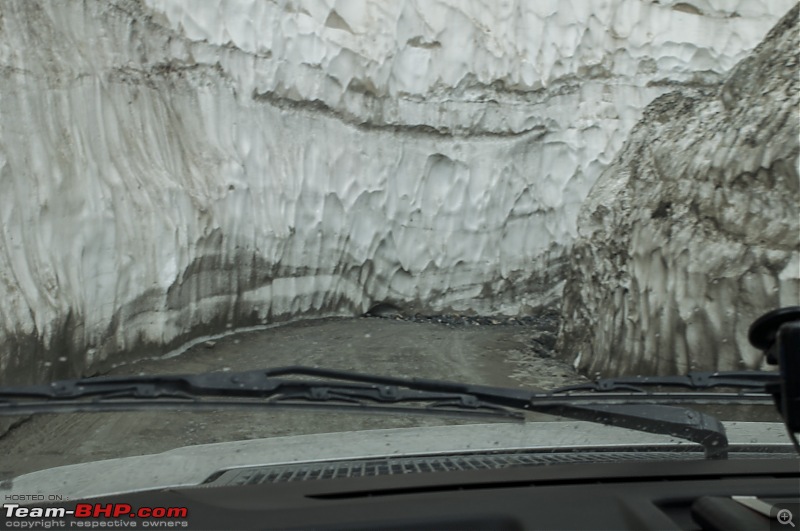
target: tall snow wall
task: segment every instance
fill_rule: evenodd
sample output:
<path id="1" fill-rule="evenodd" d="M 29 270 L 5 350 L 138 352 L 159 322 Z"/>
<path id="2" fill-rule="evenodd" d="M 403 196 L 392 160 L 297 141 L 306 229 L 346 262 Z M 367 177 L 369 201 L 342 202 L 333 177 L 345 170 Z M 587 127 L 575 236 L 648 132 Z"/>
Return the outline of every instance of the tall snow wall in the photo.
<path id="1" fill-rule="evenodd" d="M 0 216 L 0 382 L 32 381 L 91 372 L 115 362 L 161 353 L 195 336 L 240 326 L 308 316 L 359 314 L 376 302 L 391 301 L 412 311 L 525 312 L 554 303 L 560 297 L 567 252 L 575 236 L 579 205 L 651 100 L 678 85 L 710 86 L 749 51 L 792 2 L 787 0 L 657 2 L 618 0 L 609 2 L 281 1 L 84 0 L 80 1 L 6 0 L 0 7 Z"/>
<path id="2" fill-rule="evenodd" d="M 779 307 L 800 305 L 800 58 L 800 5 L 796 5 L 776 26 L 752 54 L 740 63 L 717 89 L 681 90 L 662 96 L 649 105 L 617 158 L 603 173 L 585 201 L 579 220 L 580 236 L 575 245 L 563 299 L 560 351 L 585 372 L 615 375 L 626 373 L 684 373 L 690 370 L 734 370 L 762 368 L 763 355 L 747 343 L 748 326 L 761 314 Z"/>

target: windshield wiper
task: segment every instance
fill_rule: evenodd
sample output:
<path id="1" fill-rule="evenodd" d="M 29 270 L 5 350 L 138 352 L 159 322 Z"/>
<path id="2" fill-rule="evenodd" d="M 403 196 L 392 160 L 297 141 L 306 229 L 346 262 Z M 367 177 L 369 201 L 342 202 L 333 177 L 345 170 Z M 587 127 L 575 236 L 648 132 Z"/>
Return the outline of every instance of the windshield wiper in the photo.
<path id="1" fill-rule="evenodd" d="M 593 391 L 600 392 L 623 391 L 631 391 L 637 393 L 649 393 L 645 388 L 652 387 L 677 387 L 694 390 L 724 387 L 739 389 L 746 389 L 758 392 L 767 392 L 769 386 L 780 382 L 780 373 L 763 371 L 727 371 L 725 372 L 691 372 L 685 375 L 667 376 L 640 376 L 599 379 L 588 383 L 565 386 L 551 391 L 551 394 L 565 394 L 576 391 Z"/>
<path id="2" fill-rule="evenodd" d="M 648 393 L 643 397 L 641 389 L 626 388 L 628 379 L 607 380 L 596 388 L 591 384 L 561 388 L 550 392 L 466 384 L 437 380 L 369 375 L 352 372 L 297 366 L 239 372 L 221 372 L 192 375 L 177 375 L 102 377 L 57 381 L 47 385 L 0 388 L 0 415 L 14 415 L 61 411 L 109 411 L 163 407 L 201 407 L 330 406 L 345 410 L 353 408 L 427 413 L 501 416 L 522 419 L 522 411 L 533 411 L 683 438 L 701 444 L 709 457 L 724 457 L 727 440 L 722 424 L 713 417 L 693 410 L 656 403 L 666 400 L 677 401 L 687 395 Z M 748 390 L 748 394 L 696 393 L 688 396 L 692 401 L 743 398 L 770 400 L 764 386 L 774 381 L 773 374 L 751 372 L 725 378 L 725 373 L 714 373 L 714 377 L 691 375 L 680 381 L 691 389 L 701 389 L 724 382 L 725 386 Z M 664 385 L 674 377 L 633 379 L 639 385 Z M 618 393 L 621 388 L 632 392 Z M 601 397 L 610 398 L 601 404 Z"/>
<path id="3" fill-rule="evenodd" d="M 0 388 L 0 415 L 22 415 L 34 413 L 66 411 L 109 411 L 165 407 L 283 407 L 322 406 L 349 409 L 445 414 L 485 415 L 524 418 L 520 411 L 534 411 L 686 439 L 701 444 L 708 458 L 726 458 L 728 442 L 723 425 L 715 417 L 693 410 L 663 404 L 679 402 L 740 403 L 744 401 L 774 401 L 796 450 L 800 453 L 800 445 L 794 435 L 800 428 L 800 307 L 789 307 L 770 312 L 755 321 L 748 332 L 752 345 L 765 351 L 768 363 L 779 366 L 779 371 L 696 372 L 681 376 L 641 376 L 613 378 L 546 391 L 494 387 L 415 378 L 408 379 L 298 366 L 240 372 L 224 372 L 187 375 L 104 377 L 57 381 L 47 385 Z M 691 392 L 667 393 L 649 389 L 679 386 Z M 706 391 L 716 387 L 731 388 L 735 392 Z"/>
<path id="4" fill-rule="evenodd" d="M 614 378 L 543 391 L 485 386 L 429 379 L 380 376 L 347 371 L 298 366 L 289 366 L 238 372 L 218 372 L 195 374 L 96 377 L 55 381 L 49 384 L 0 388 L 0 412 L 36 404 L 99 404 L 105 401 L 124 399 L 174 399 L 196 401 L 207 397 L 222 398 L 261 398 L 273 402 L 296 400 L 314 402 L 362 400 L 379 403 L 415 403 L 445 401 L 473 409 L 477 407 L 527 409 L 535 405 L 551 405 L 564 403 L 590 405 L 599 401 L 617 404 L 679 402 L 762 401 L 771 399 L 767 392 L 768 386 L 779 381 L 779 373 L 754 371 L 705 373 L 692 373 L 683 376 Z M 665 387 L 678 386 L 694 390 L 716 387 L 727 387 L 739 390 L 732 393 L 662 393 L 647 391 L 644 387 Z M 311 379 L 297 379 L 300 375 Z"/>
<path id="5" fill-rule="evenodd" d="M 154 406 L 172 407 L 179 406 L 210 409 L 230 407 L 315 406 L 387 410 L 385 405 L 398 405 L 404 411 L 455 413 L 471 416 L 501 416 L 522 419 L 522 413 L 490 400 L 482 400 L 475 393 L 450 391 L 450 386 L 416 386 L 403 379 L 299 366 L 292 366 L 239 372 L 217 372 L 188 375 L 171 375 L 103 377 L 55 381 L 50 384 L 0 388 L 0 415 L 15 415 L 47 412 L 110 411 L 144 409 Z M 280 376 L 307 376 L 311 379 L 284 378 Z"/>

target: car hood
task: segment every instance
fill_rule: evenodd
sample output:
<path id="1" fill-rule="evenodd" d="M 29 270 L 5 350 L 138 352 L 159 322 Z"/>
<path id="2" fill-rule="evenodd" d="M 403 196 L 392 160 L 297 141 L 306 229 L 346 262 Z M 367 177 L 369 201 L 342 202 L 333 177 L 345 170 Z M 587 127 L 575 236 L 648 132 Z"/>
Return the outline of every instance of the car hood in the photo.
<path id="1" fill-rule="evenodd" d="M 216 472 L 230 468 L 408 456 L 427 456 L 510 451 L 580 451 L 626 449 L 673 449 L 677 446 L 697 446 L 681 439 L 585 422 L 533 422 L 514 424 L 483 424 L 325 433 L 189 446 L 155 454 L 113 459 L 58 467 L 30 473 L 2 482 L 3 497 L 25 503 L 40 502 L 54 496 L 71 500 L 161 488 L 194 486 L 202 483 Z M 758 422 L 724 422 L 730 446 L 757 446 L 761 448 L 788 448 L 791 443 L 782 424 Z"/>

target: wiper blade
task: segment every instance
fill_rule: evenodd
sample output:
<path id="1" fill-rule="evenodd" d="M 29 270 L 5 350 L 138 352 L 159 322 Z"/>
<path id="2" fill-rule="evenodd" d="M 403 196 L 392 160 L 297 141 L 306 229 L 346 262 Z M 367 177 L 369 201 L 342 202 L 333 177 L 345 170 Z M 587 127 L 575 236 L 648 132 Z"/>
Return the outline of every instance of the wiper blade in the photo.
<path id="1" fill-rule="evenodd" d="M 566 386 L 550 391 L 551 395 L 559 395 L 579 391 L 603 392 L 628 391 L 639 393 L 649 393 L 645 388 L 656 387 L 677 387 L 694 390 L 726 387 L 735 389 L 766 393 L 769 386 L 780 382 L 780 373 L 763 371 L 725 371 L 723 372 L 691 372 L 685 375 L 669 376 L 639 376 L 599 379 L 589 383 Z"/>
<path id="2" fill-rule="evenodd" d="M 501 416 L 521 419 L 523 414 L 490 401 L 482 400 L 474 394 L 429 387 L 416 388 L 403 379 L 380 377 L 340 371 L 302 367 L 281 368 L 238 372 L 221 372 L 186 375 L 103 377 L 56 381 L 48 385 L 21 386 L 0 388 L 0 415 L 15 415 L 42 412 L 69 411 L 114 411 L 140 408 L 144 404 L 213 408 L 231 406 L 276 406 L 312 404 L 376 408 L 368 406 L 385 404 L 424 408 L 431 412 L 474 413 L 478 416 Z M 287 375 L 318 378 L 302 380 L 278 377 Z"/>

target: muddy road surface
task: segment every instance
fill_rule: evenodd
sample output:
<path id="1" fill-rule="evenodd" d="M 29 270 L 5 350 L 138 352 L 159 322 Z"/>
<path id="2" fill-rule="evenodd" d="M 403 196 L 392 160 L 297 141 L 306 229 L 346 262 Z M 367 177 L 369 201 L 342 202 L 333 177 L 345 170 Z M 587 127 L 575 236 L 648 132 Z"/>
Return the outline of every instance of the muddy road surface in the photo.
<path id="1" fill-rule="evenodd" d="M 395 376 L 433 378 L 488 385 L 548 388 L 585 380 L 568 365 L 550 357 L 549 351 L 555 339 L 556 321 L 523 322 L 515 320 L 433 318 L 429 319 L 370 318 L 309 320 L 261 330 L 233 334 L 217 340 L 200 343 L 172 358 L 146 360 L 114 369 L 110 374 L 198 373 L 209 371 L 237 371 L 291 365 L 303 365 Z M 53 466 L 126 456 L 155 453 L 187 445 L 288 435 L 396 427 L 439 425 L 460 422 L 487 422 L 420 415 L 368 415 L 327 411 L 267 410 L 224 410 L 216 411 L 150 411 L 45 415 L 26 418 L 0 438 L 0 474 L 5 478 Z"/>

